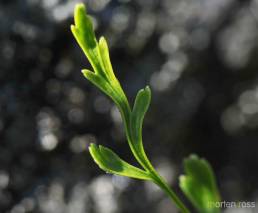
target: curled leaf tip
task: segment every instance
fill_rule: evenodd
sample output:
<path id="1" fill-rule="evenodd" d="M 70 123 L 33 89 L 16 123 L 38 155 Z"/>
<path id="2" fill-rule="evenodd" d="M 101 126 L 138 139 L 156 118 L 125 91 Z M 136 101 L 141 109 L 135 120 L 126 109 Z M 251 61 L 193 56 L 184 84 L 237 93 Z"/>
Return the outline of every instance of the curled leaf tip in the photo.
<path id="1" fill-rule="evenodd" d="M 96 149 L 96 144 L 92 143 L 91 142 L 88 148 L 90 150 L 94 149 L 95 147 Z"/>
<path id="2" fill-rule="evenodd" d="M 74 11 L 74 19 L 75 25 L 79 28 L 83 27 L 85 26 L 86 16 L 87 16 L 86 13 L 87 12 L 86 9 L 85 5 L 82 3 L 78 3 L 80 4 L 76 4 Z"/>
<path id="3" fill-rule="evenodd" d="M 148 85 L 144 88 L 147 90 L 150 90 L 150 87 Z"/>
<path id="4" fill-rule="evenodd" d="M 86 8 L 84 4 L 83 3 L 80 3 L 76 4 L 74 11 L 75 15 L 80 14 L 78 13 L 82 13 L 85 14 L 86 12 Z"/>
<path id="5" fill-rule="evenodd" d="M 192 154 L 188 157 L 191 159 L 198 159 L 198 156 L 196 154 Z M 200 159 L 202 159 L 201 157 Z"/>
<path id="6" fill-rule="evenodd" d="M 106 43 L 106 38 L 105 40 L 104 36 L 101 36 L 99 40 L 99 43 Z"/>
<path id="7" fill-rule="evenodd" d="M 75 38 L 76 36 L 77 38 L 78 33 L 79 35 L 78 29 L 75 25 L 71 25 L 70 28 Z"/>
<path id="8" fill-rule="evenodd" d="M 88 76 L 94 73 L 94 72 L 91 71 L 87 69 L 85 69 L 81 70 L 81 71 L 85 78 L 86 77 L 87 79 Z"/>
<path id="9" fill-rule="evenodd" d="M 144 95 L 150 95 L 151 93 L 150 87 L 148 86 L 147 86 L 144 88 L 139 90 L 138 93 L 139 96 Z"/>
<path id="10" fill-rule="evenodd" d="M 151 96 L 151 90 L 149 86 L 146 86 L 144 90 L 145 90 L 146 93 L 150 96 Z"/>

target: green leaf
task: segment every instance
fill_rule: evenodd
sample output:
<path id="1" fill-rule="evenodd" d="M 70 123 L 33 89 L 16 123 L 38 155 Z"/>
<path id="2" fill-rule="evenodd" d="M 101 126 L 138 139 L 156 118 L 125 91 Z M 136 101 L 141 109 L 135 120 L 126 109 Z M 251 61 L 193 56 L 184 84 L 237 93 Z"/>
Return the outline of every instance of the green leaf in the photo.
<path id="1" fill-rule="evenodd" d="M 99 167 L 103 170 L 109 173 L 138 179 L 147 180 L 151 180 L 151 179 L 147 172 L 144 171 L 138 168 L 131 165 L 124 161 L 116 154 L 111 150 L 107 148 L 102 146 L 98 146 L 95 144 L 91 144 L 89 148 L 90 153 L 92 157 Z"/>
<path id="2" fill-rule="evenodd" d="M 113 71 L 112 65 L 110 59 L 108 45 L 105 38 L 102 36 L 99 41 L 99 48 L 102 62 L 104 69 L 105 74 L 108 80 L 108 81 L 115 92 L 116 94 L 116 98 L 114 99 L 118 100 L 120 108 L 122 109 L 121 113 L 124 114 L 125 114 L 127 120 L 129 119 L 129 115 L 131 110 L 127 99 L 125 94 L 120 84 Z"/>
<path id="3" fill-rule="evenodd" d="M 110 59 L 108 46 L 105 38 L 102 36 L 99 41 L 99 48 L 101 57 L 104 67 L 104 69 L 109 80 L 112 82 L 117 84 L 118 82 L 117 78 L 115 76 Z"/>
<path id="4" fill-rule="evenodd" d="M 132 112 L 130 118 L 130 134 L 131 140 L 129 143 L 130 146 L 134 155 L 138 161 L 143 167 L 146 170 L 153 171 L 154 169 L 145 153 L 142 141 L 142 128 L 144 117 L 149 107 L 151 99 L 151 91 L 148 85 L 145 89 L 141 89 L 137 94 Z"/>
<path id="5" fill-rule="evenodd" d="M 114 101 L 118 108 L 121 114 L 125 124 L 126 128 L 128 128 L 127 125 L 127 123 L 129 123 L 130 114 L 130 112 L 131 114 L 129 105 L 125 96 L 121 95 L 121 93 L 115 89 L 113 85 L 112 85 L 107 81 L 102 78 L 102 77 L 91 71 L 86 69 L 83 69 L 82 72 L 85 78 L 86 78 L 97 87 L 104 93 L 107 95 Z"/>
<path id="6" fill-rule="evenodd" d="M 98 42 L 97 42 L 90 17 L 86 13 L 86 9 L 84 4 L 77 4 L 74 11 L 74 17 L 75 25 L 71 25 L 71 30 L 73 34 L 86 56 L 90 62 L 93 68 L 94 72 L 91 72 L 87 70 L 83 70 L 84 76 L 99 88 L 111 98 L 115 102 L 119 109 L 122 115 L 124 122 L 125 120 L 126 130 L 129 123 L 131 110 L 127 99 L 122 88 L 113 71 L 112 66 L 110 60 L 108 46 L 106 40 L 102 36 Z"/>
<path id="7" fill-rule="evenodd" d="M 103 69 L 103 66 L 100 54 L 98 43 L 96 39 L 92 24 L 92 22 L 90 18 L 86 13 L 86 9 L 84 5 L 85 4 L 77 4 L 74 11 L 74 19 L 75 25 L 71 25 L 71 30 L 78 43 L 90 62 L 95 72 L 107 80 Z"/>
<path id="8" fill-rule="evenodd" d="M 142 139 L 142 127 L 145 114 L 147 111 L 149 107 L 151 98 L 151 91 L 149 87 L 148 86 L 144 89 L 141 89 L 138 93 L 136 97 L 134 105 L 131 116 L 131 131 L 132 137 L 137 143 L 141 143 Z"/>
<path id="9" fill-rule="evenodd" d="M 116 99 L 114 100 L 116 101 L 120 99 L 120 97 L 115 91 L 110 84 L 98 75 L 91 71 L 86 69 L 83 69 L 82 72 L 85 77 L 103 92 L 112 98 Z"/>
<path id="10" fill-rule="evenodd" d="M 216 213 L 220 212 L 220 209 L 215 207 L 215 203 L 220 201 L 220 196 L 218 191 L 214 173 L 210 165 L 206 160 L 202 159 L 195 155 L 191 155 L 189 158 L 185 159 L 184 164 L 185 175 L 180 176 L 180 187 L 184 193 L 200 213 Z"/>

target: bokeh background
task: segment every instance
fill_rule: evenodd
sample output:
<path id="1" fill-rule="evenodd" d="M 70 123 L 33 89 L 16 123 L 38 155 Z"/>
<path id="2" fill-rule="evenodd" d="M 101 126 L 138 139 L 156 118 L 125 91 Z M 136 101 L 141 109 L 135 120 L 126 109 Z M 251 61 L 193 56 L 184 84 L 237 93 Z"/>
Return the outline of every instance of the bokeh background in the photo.
<path id="1" fill-rule="evenodd" d="M 93 19 L 97 36 L 103 35 L 107 38 L 111 51 L 111 58 L 116 74 L 132 103 L 138 90 L 149 84 L 153 93 L 152 103 L 145 120 L 143 136 L 146 149 L 153 163 L 174 188 L 183 196 L 178 187 L 178 176 L 183 173 L 182 160 L 192 152 L 208 159 L 215 171 L 224 201 L 258 201 L 258 195 L 258 44 L 258 0 L 89 0 L 85 2 Z M 77 1 L 61 0 L 0 0 L 0 213 L 138 213 L 142 212 L 157 213 L 177 212 L 174 206 L 164 194 L 151 184 L 106 174 L 100 170 L 91 158 L 87 150 L 89 143 L 101 144 L 111 148 L 130 163 L 136 164 L 127 146 L 119 113 L 113 103 L 86 80 L 81 74 L 80 69 L 91 67 L 72 36 L 69 25 L 73 23 L 73 8 Z M 226 213 L 237 212 L 245 213 L 258 212 L 258 209 L 227 209 Z"/>

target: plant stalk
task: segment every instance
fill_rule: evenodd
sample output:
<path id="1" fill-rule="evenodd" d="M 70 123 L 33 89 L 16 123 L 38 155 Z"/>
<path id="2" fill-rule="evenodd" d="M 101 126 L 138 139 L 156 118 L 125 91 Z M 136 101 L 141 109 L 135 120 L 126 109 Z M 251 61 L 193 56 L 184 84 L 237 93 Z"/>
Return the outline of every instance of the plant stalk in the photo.
<path id="1" fill-rule="evenodd" d="M 156 185 L 157 185 L 169 196 L 176 206 L 182 213 L 190 213 L 190 212 L 186 206 L 183 203 L 173 190 L 172 190 L 168 184 L 156 171 L 151 171 L 153 177 L 154 175 L 153 179 Z"/>

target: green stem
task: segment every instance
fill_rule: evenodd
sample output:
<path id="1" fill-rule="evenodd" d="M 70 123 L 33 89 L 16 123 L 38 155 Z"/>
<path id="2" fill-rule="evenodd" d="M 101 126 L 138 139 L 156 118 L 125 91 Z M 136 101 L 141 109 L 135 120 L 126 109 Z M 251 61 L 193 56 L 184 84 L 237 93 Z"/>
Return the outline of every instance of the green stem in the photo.
<path id="1" fill-rule="evenodd" d="M 135 151 L 133 145 L 132 147 L 130 146 L 131 149 L 138 162 L 142 165 L 147 172 L 149 172 L 149 173 L 152 178 L 153 182 L 157 185 L 171 198 L 172 202 L 174 202 L 177 208 L 183 213 L 190 213 L 190 212 L 180 199 L 164 179 L 165 178 L 161 177 L 152 165 L 147 156 L 143 148 L 142 151 L 142 152 L 144 156 L 140 157 Z"/>
<path id="2" fill-rule="evenodd" d="M 178 209 L 180 209 L 182 213 L 190 213 L 190 212 L 173 190 L 171 188 L 162 176 L 160 176 L 158 172 L 155 169 L 149 160 L 145 152 L 143 146 L 142 148 L 142 152 L 144 156 L 143 159 L 146 164 L 144 168 L 147 167 L 147 171 L 149 171 L 150 175 L 151 175 L 154 182 L 156 184 L 171 198 L 172 202 L 174 202 Z"/>
<path id="3" fill-rule="evenodd" d="M 154 174 L 152 171 L 152 175 L 156 178 L 153 178 L 155 183 L 168 195 L 175 204 L 176 205 L 178 209 L 180 209 L 182 213 L 190 213 L 190 212 L 186 206 L 183 203 L 173 190 L 170 187 L 164 179 L 155 171 Z"/>
<path id="4" fill-rule="evenodd" d="M 166 181 L 160 176 L 151 163 L 148 158 L 145 152 L 143 146 L 141 152 L 143 155 L 144 156 L 138 154 L 133 145 L 136 143 L 132 143 L 130 136 L 130 134 L 128 134 L 130 131 L 127 132 L 127 137 L 130 148 L 137 161 L 140 163 L 145 170 L 145 171 L 149 173 L 149 174 L 152 178 L 153 182 L 157 185 L 171 198 L 172 202 L 174 202 L 177 208 L 183 213 L 190 213 L 190 212 L 173 190 L 170 187 Z"/>

